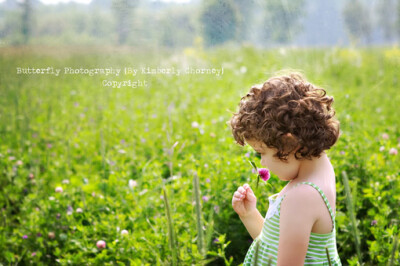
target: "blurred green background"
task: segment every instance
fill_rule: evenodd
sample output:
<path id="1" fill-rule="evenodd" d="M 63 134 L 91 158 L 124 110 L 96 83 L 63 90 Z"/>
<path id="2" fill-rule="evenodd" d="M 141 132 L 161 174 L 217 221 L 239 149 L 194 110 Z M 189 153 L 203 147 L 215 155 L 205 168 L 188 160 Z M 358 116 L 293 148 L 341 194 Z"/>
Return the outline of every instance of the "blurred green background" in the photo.
<path id="1" fill-rule="evenodd" d="M 252 160 L 260 167 L 259 160 L 250 148 L 236 145 L 227 123 L 242 97 L 255 84 L 259 84 L 281 69 L 301 70 L 309 81 L 324 88 L 335 99 L 334 106 L 343 131 L 336 145 L 327 152 L 335 169 L 337 186 L 336 217 L 338 251 L 344 265 L 399 265 L 398 224 L 400 196 L 399 167 L 400 132 L 399 127 L 399 72 L 400 64 L 399 33 L 400 1 L 188 1 L 183 3 L 154 1 L 92 1 L 85 4 L 73 2 L 52 4 L 34 1 L 6 1 L 0 3 L 0 264 L 145 265 L 241 265 L 252 239 L 231 206 L 231 198 L 237 187 L 247 182 L 254 187 L 257 179 L 248 161 Z M 110 76 L 17 74 L 17 68 L 118 68 L 139 66 L 186 68 L 224 68 L 224 75 L 164 75 Z M 268 183 L 261 183 L 256 193 L 260 212 L 264 215 L 268 208 L 268 196 L 278 192 L 285 184 L 272 175 Z M 139 79 L 148 81 L 150 86 L 113 88 L 101 85 L 104 79 L 119 81 Z M 106 241 L 106 248 L 96 247 L 98 240 Z M 345 172 L 350 182 L 344 181 Z"/>

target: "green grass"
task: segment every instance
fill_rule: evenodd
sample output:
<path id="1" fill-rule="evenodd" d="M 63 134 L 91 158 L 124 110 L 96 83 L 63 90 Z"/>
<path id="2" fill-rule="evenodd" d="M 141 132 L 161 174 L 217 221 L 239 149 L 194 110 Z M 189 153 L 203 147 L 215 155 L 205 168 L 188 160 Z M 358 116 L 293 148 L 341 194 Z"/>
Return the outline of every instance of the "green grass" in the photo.
<path id="1" fill-rule="evenodd" d="M 219 49 L 208 51 L 188 49 L 180 53 L 104 49 L 38 50 L 0 49 L 0 251 L 0 262 L 5 264 L 26 263 L 63 264 L 104 263 L 163 265 L 175 263 L 179 265 L 201 264 L 211 261 L 213 265 L 240 264 L 250 244 L 250 237 L 231 206 L 231 198 L 237 187 L 248 181 L 254 188 L 257 177 L 252 171 L 245 153 L 250 151 L 253 162 L 260 163 L 249 147 L 242 148 L 235 144 L 227 123 L 241 98 L 253 84 L 261 83 L 276 71 L 286 68 L 301 69 L 310 82 L 325 88 L 335 99 L 334 106 L 343 131 L 337 143 L 328 153 L 337 174 L 336 226 L 338 251 L 344 264 L 357 265 L 359 255 L 367 265 L 385 265 L 390 261 L 394 266 L 400 261 L 396 235 L 399 214 L 400 188 L 399 155 L 389 155 L 391 147 L 400 150 L 399 107 L 400 98 L 399 87 L 400 52 L 399 48 L 377 49 L 292 49 L 263 51 L 245 47 L 240 49 Z M 224 67 L 224 75 L 220 78 L 208 75 L 176 76 L 137 76 L 152 84 L 147 88 L 111 88 L 101 86 L 104 77 L 77 75 L 55 77 L 43 75 L 16 75 L 16 67 L 130 67 L 139 65 L 162 66 Z M 268 196 L 279 191 L 285 185 L 272 174 L 268 187 L 262 182 L 257 193 L 259 211 L 265 213 L 268 207 Z M 344 186 L 340 175 L 345 170 L 347 174 L 353 203 L 354 220 L 350 219 Z M 360 254 L 358 255 L 352 231 L 354 225 L 358 228 Z M 95 244 L 101 238 L 108 246 L 100 251 Z M 198 190 L 193 185 L 193 170 L 198 173 Z M 138 183 L 132 189 L 128 186 L 130 178 Z M 166 212 L 165 200 L 168 200 L 170 220 Z M 175 232 L 173 241 L 169 236 L 172 225 Z M 62 193 L 55 193 L 56 186 L 64 188 Z M 129 230 L 129 235 L 121 236 L 122 229 Z M 114 80 L 134 79 L 125 75 Z M 168 199 L 163 194 L 163 187 L 168 193 Z M 200 127 L 191 127 L 196 120 Z M 385 132 L 390 138 L 381 138 Z M 205 249 L 208 257 L 201 256 Z"/>

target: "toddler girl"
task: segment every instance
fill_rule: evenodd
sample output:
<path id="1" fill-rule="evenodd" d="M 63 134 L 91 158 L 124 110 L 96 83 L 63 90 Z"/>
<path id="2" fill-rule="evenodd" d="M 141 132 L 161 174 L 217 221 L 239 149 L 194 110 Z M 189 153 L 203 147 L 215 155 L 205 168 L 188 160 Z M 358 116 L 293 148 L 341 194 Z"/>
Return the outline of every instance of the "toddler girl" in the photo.
<path id="1" fill-rule="evenodd" d="M 247 95 L 241 98 L 238 112 L 233 114 L 230 124 L 235 141 L 243 147 L 246 143 L 261 155 L 261 165 L 266 167 L 282 181 L 289 181 L 280 192 L 269 197 L 269 207 L 264 219 L 256 207 L 256 197 L 248 184 L 239 187 L 232 197 L 233 208 L 254 240 L 245 257 L 243 265 L 309 265 L 341 265 L 336 246 L 335 214 L 336 184 L 334 170 L 325 151 L 335 144 L 339 136 L 339 121 L 334 118 L 335 112 L 332 107 L 333 97 L 326 96 L 326 91 L 309 83 L 298 73 L 291 74 L 272 77 L 262 84 L 253 86 Z"/>

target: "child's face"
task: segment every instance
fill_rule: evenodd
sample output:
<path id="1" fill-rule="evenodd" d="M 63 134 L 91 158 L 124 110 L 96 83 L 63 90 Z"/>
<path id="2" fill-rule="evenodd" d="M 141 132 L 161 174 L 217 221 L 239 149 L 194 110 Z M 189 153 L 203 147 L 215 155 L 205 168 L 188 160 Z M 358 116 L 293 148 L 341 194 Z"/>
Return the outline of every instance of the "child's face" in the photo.
<path id="1" fill-rule="evenodd" d="M 300 165 L 300 163 L 294 156 L 294 151 L 288 157 L 288 161 L 284 162 L 273 156 L 278 150 L 274 148 L 268 148 L 263 142 L 252 140 L 245 140 L 256 152 L 261 154 L 261 165 L 269 169 L 270 171 L 278 176 L 278 178 L 284 181 L 289 181 L 297 177 Z"/>

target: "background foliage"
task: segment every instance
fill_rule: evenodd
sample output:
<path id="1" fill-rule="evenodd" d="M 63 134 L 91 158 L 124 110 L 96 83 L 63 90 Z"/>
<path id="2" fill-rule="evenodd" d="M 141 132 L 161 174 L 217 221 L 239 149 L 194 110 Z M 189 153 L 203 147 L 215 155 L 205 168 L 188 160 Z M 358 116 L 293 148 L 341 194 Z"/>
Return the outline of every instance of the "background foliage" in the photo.
<path id="1" fill-rule="evenodd" d="M 102 263 L 164 265 L 173 263 L 190 264 L 206 263 L 203 254 L 215 264 L 240 264 L 252 240 L 231 206 L 231 197 L 238 186 L 248 182 L 254 187 L 256 179 L 247 160 L 251 157 L 259 166 L 259 161 L 251 149 L 236 145 L 226 124 L 241 98 L 253 84 L 261 83 L 276 71 L 285 68 L 301 69 L 310 82 L 325 88 L 335 99 L 335 106 L 342 133 L 338 142 L 328 153 L 335 170 L 337 185 L 337 245 L 343 264 L 387 265 L 390 261 L 396 264 L 400 262 L 395 240 L 398 230 L 400 184 L 399 157 L 396 153 L 400 147 L 399 112 L 399 82 L 400 52 L 398 48 L 376 49 L 287 49 L 261 50 L 248 45 L 241 48 L 204 50 L 200 45 L 177 54 L 163 49 L 157 54 L 147 50 L 137 51 L 107 48 L 95 49 L 75 48 L 71 50 L 3 48 L 0 52 L 0 188 L 0 262 L 6 264 L 26 263 L 97 264 Z M 64 75 L 57 77 L 45 75 L 16 75 L 16 66 L 104 67 L 105 62 L 111 66 L 150 65 L 224 67 L 224 75 L 220 77 L 202 75 L 192 76 L 138 76 L 152 84 L 147 88 L 111 88 L 101 86 L 102 76 Z M 362 254 L 358 259 L 342 177 L 342 171 L 347 171 Z M 265 214 L 268 207 L 267 197 L 286 185 L 273 175 L 267 184 L 261 184 L 257 193 L 259 211 Z M 194 170 L 199 178 L 200 203 L 195 197 Z M 96 242 L 101 239 L 107 242 L 106 249 L 97 249 Z M 177 237 L 172 244 L 169 236 L 172 229 Z M 201 230 L 203 251 L 199 249 L 199 230 Z M 167 219 L 166 200 L 168 200 L 171 219 Z M 56 187 L 62 187 L 63 192 L 56 192 Z M 129 234 L 120 235 L 125 228 Z"/>

